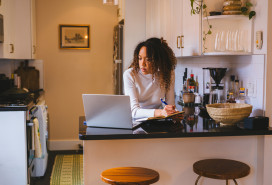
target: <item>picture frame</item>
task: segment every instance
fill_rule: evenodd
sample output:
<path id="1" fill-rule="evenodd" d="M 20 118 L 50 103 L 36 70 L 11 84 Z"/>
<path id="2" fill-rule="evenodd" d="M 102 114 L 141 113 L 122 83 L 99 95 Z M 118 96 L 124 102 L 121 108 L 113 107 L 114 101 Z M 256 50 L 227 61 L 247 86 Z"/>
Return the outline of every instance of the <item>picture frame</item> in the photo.
<path id="1" fill-rule="evenodd" d="M 62 24 L 60 25 L 59 26 L 59 45 L 60 49 L 90 49 L 90 25 L 68 25 Z"/>

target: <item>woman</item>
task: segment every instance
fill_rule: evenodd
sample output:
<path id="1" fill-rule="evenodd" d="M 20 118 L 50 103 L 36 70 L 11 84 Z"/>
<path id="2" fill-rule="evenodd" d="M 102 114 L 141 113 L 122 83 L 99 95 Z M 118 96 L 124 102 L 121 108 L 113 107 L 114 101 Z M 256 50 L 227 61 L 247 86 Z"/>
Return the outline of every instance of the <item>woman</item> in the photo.
<path id="1" fill-rule="evenodd" d="M 134 56 L 133 61 L 129 69 L 125 70 L 124 75 L 123 74 L 125 95 L 129 95 L 131 104 L 132 113 L 132 117 L 135 118 L 151 117 L 164 116 L 175 113 L 174 86 L 174 71 L 176 64 L 176 59 L 173 52 L 166 42 L 160 39 L 156 38 L 151 38 L 147 40 L 138 44 L 134 51 Z M 164 99 L 168 104 L 162 110 L 162 103 L 160 98 Z"/>

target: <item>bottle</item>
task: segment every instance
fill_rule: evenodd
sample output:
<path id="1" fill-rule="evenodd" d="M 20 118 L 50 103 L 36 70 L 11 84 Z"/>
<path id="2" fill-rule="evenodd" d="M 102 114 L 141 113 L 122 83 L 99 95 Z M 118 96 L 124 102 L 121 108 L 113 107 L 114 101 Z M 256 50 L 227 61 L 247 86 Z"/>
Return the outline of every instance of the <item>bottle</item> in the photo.
<path id="1" fill-rule="evenodd" d="M 12 89 L 15 85 L 14 73 L 11 74 L 10 86 Z"/>
<path id="2" fill-rule="evenodd" d="M 183 77 L 182 91 L 183 93 L 187 92 L 187 78 Z"/>
<path id="3" fill-rule="evenodd" d="M 199 93 L 199 87 L 198 76 L 196 76 L 195 87 L 195 93 Z"/>
<path id="4" fill-rule="evenodd" d="M 245 88 L 240 88 L 239 92 L 239 96 L 237 98 L 236 103 L 245 103 L 246 100 L 245 95 Z"/>
<path id="5" fill-rule="evenodd" d="M 239 94 L 239 88 L 240 90 L 239 84 L 239 80 L 235 80 L 235 85 L 234 94 L 234 98 L 238 98 Z"/>
<path id="6" fill-rule="evenodd" d="M 236 103 L 245 103 L 250 104 L 250 99 L 246 94 L 245 88 L 241 87 L 239 91 L 239 95 L 236 101 Z"/>
<path id="7" fill-rule="evenodd" d="M 234 97 L 233 92 L 231 92 L 230 91 L 229 96 L 227 100 L 227 103 L 236 103 L 236 101 Z"/>
<path id="8" fill-rule="evenodd" d="M 235 103 L 234 93 L 235 91 L 235 77 L 236 76 L 232 75 L 230 77 L 230 83 L 229 88 L 227 94 L 227 102 L 231 103 Z"/>
<path id="9" fill-rule="evenodd" d="M 191 74 L 190 78 L 191 77 L 189 80 L 187 86 L 188 84 L 188 90 L 190 93 L 194 93 L 195 91 L 196 82 L 195 82 L 194 78 L 194 74 Z"/>

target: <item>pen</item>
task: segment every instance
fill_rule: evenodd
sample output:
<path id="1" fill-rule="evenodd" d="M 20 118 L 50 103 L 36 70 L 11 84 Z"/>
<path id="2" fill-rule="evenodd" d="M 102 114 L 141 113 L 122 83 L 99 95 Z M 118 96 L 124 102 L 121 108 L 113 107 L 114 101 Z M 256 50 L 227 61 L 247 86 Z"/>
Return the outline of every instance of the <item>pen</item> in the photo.
<path id="1" fill-rule="evenodd" d="M 161 102 L 165 105 L 169 105 L 161 98 L 160 97 Z M 176 109 L 175 107 L 175 111 L 179 111 Z"/>
<path id="2" fill-rule="evenodd" d="M 162 100 L 164 99 L 160 98 L 161 102 L 165 105 L 169 105 L 164 101 Z"/>

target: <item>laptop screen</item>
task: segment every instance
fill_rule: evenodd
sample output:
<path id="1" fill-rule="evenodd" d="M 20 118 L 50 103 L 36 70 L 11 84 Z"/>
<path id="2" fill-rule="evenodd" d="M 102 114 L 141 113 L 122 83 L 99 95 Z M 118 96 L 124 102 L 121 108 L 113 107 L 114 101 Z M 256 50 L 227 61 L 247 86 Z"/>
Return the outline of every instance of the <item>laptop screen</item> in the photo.
<path id="1" fill-rule="evenodd" d="M 82 95 L 83 99 L 84 111 L 85 112 L 86 122 L 87 126 L 99 127 L 114 128 L 119 128 L 132 129 L 132 117 L 129 96 L 123 95 L 117 95 L 95 94 L 84 94 Z"/>

